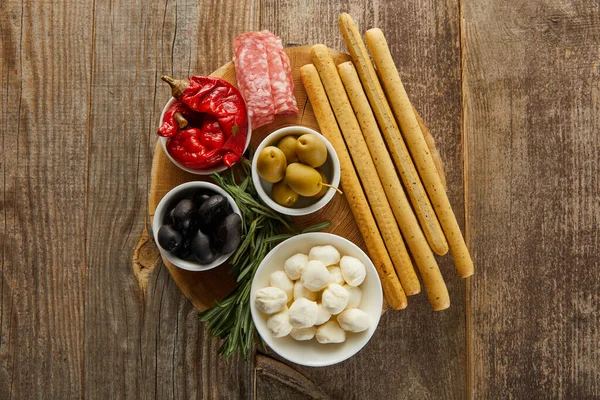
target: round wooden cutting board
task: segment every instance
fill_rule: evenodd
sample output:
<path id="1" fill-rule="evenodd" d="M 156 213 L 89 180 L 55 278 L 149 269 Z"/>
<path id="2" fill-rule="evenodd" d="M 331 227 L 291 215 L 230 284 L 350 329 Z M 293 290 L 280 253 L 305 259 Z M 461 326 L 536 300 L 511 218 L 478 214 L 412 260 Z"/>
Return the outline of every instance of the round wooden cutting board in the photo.
<path id="1" fill-rule="evenodd" d="M 213 306 L 215 300 L 220 300 L 230 292 L 234 285 L 234 278 L 228 274 L 229 265 L 225 264 L 217 268 L 203 272 L 193 272 L 180 269 L 173 265 L 163 258 L 163 261 L 179 288 L 198 310 L 202 311 Z M 310 46 L 285 48 L 290 59 L 294 83 L 294 92 L 300 112 L 296 117 L 277 117 L 273 123 L 254 130 L 252 134 L 251 145 L 255 148 L 270 133 L 279 128 L 292 125 L 301 125 L 320 131 L 300 78 L 300 67 L 311 63 Z M 158 203 L 169 190 L 182 183 L 194 180 L 210 180 L 210 178 L 187 173 L 175 166 L 167 157 L 158 141 L 154 153 L 151 174 L 151 187 L 149 195 L 149 216 L 152 221 Z M 295 218 L 294 222 L 301 227 L 331 220 L 332 224 L 326 231 L 345 237 L 366 250 L 365 246 L 344 196 L 337 194 L 328 205 L 316 213 L 305 217 Z M 223 78 L 237 86 L 233 62 L 229 62 L 211 75 Z M 348 55 L 332 50 L 332 55 L 337 65 L 350 59 Z"/>

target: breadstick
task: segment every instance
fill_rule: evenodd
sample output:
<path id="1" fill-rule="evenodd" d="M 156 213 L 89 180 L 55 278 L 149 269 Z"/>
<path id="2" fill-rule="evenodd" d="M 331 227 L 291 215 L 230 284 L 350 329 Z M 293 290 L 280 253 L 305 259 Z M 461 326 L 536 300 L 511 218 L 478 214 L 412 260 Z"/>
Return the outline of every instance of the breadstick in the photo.
<path id="1" fill-rule="evenodd" d="M 418 122 L 420 128 L 423 134 L 434 163 L 439 176 L 443 187 L 447 192 L 447 187 L 445 174 L 443 164 L 441 158 L 437 149 L 435 140 L 420 115 L 417 111 L 413 105 L 412 107 Z"/>
<path id="2" fill-rule="evenodd" d="M 341 167 L 341 183 L 343 187 L 345 196 L 367 247 L 370 257 L 376 268 L 382 284 L 385 296 L 391 307 L 397 310 L 407 308 L 407 298 L 394 269 L 373 216 L 342 137 L 317 71 L 314 65 L 308 64 L 300 68 L 301 78 L 314 112 L 322 134 L 331 142 L 337 153 Z"/>
<path id="3" fill-rule="evenodd" d="M 474 266 L 459 226 L 450 204 L 449 200 L 441 182 L 425 140 L 391 55 L 385 37 L 380 29 L 372 29 L 366 32 L 366 40 L 380 75 L 394 113 L 400 125 L 406 143 L 409 148 L 421 178 L 428 193 L 449 244 L 451 252 L 455 262 L 456 268 L 461 277 L 466 278 L 474 273 Z"/>
<path id="4" fill-rule="evenodd" d="M 414 269 L 385 193 L 357 120 L 343 86 L 328 48 L 324 45 L 316 45 L 311 48 L 312 61 L 318 72 L 326 92 L 353 161 L 364 188 L 370 206 L 403 288 L 407 295 L 412 295 L 420 292 L 420 284 Z"/>
<path id="5" fill-rule="evenodd" d="M 432 307 L 437 311 L 448 308 L 450 304 L 449 294 L 438 265 L 415 216 L 397 175 L 367 98 L 364 92 L 358 75 L 351 61 L 337 65 L 338 71 L 358 120 L 381 181 L 401 231 L 420 273 Z"/>
<path id="6" fill-rule="evenodd" d="M 348 14 L 344 13 L 339 16 L 338 24 L 344 40 L 357 70 L 370 103 L 386 141 L 390 152 L 400 175 L 424 233 L 433 251 L 439 255 L 445 254 L 448 250 L 446 239 L 408 151 L 382 89 L 360 34 L 352 18 Z"/>

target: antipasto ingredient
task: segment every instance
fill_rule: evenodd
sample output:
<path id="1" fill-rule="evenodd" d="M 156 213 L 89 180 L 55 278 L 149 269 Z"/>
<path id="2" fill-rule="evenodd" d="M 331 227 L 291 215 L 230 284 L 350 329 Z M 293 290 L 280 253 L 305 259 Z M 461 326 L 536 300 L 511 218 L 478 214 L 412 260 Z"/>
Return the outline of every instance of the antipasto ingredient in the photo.
<path id="1" fill-rule="evenodd" d="M 282 337 L 286 336 L 290 333 L 293 328 L 290 322 L 289 311 L 287 307 L 284 307 L 284 309 L 273 315 L 267 320 L 267 327 L 272 335 L 275 337 Z"/>
<path id="2" fill-rule="evenodd" d="M 351 61 L 338 65 L 338 70 L 354 109 L 362 112 L 356 112 L 365 138 L 393 212 L 400 229 L 413 256 L 413 259 L 421 274 L 430 302 L 435 310 L 441 310 L 447 308 L 450 302 L 448 292 L 439 268 L 434 256 L 401 185 L 371 109 L 357 73 Z M 419 288 L 420 284 L 413 268 L 405 270 L 401 265 L 395 265 L 405 290 L 408 294 L 411 287 Z M 442 234 L 443 245 L 447 248 L 445 239 Z"/>
<path id="3" fill-rule="evenodd" d="M 342 329 L 349 332 L 360 332 L 364 331 L 368 329 L 370 325 L 370 319 L 369 315 L 365 312 L 357 308 L 353 308 L 344 311 L 337 316 L 337 321 Z"/>
<path id="4" fill-rule="evenodd" d="M 221 247 L 221 251 L 226 254 L 235 250 L 239 245 L 241 241 L 241 234 L 242 224 L 241 217 L 235 213 L 231 213 L 221 221 L 217 227 L 216 237 L 218 243 Z"/>
<path id="5" fill-rule="evenodd" d="M 340 285 L 335 283 L 333 283 L 328 285 L 324 292 L 323 290 L 321 303 L 324 309 L 330 313 L 336 315 L 343 311 L 346 307 L 348 303 L 349 297 L 348 291 Z"/>
<path id="6" fill-rule="evenodd" d="M 240 159 L 245 147 L 248 130 L 248 118 L 245 103 L 239 91 L 227 81 L 215 77 L 193 76 L 188 79 L 178 80 L 165 76 L 160 77 L 171 86 L 173 96 L 186 106 L 190 110 L 205 117 L 202 125 L 193 129 L 179 130 L 179 123 L 175 119 L 175 113 L 167 120 L 163 119 L 163 124 L 159 130 L 159 134 L 172 134 L 173 129 L 177 132 L 172 136 L 167 145 L 167 149 L 173 158 L 185 165 L 192 168 L 204 168 L 213 166 L 223 161 L 229 168 Z M 176 109 L 183 115 L 182 110 Z"/>
<path id="7" fill-rule="evenodd" d="M 330 276 L 329 272 L 324 264 L 320 261 L 316 260 L 308 261 L 308 262 L 302 271 L 301 280 L 302 284 L 307 288 L 312 291 L 319 291 L 326 287 L 329 283 Z"/>
<path id="8" fill-rule="evenodd" d="M 334 246 L 330 245 L 324 245 L 322 246 L 315 246 L 310 249 L 308 256 L 308 260 L 317 260 L 321 261 L 324 265 L 329 266 L 334 265 L 339 263 L 341 256 L 339 252 Z"/>
<path id="9" fill-rule="evenodd" d="M 194 255 L 198 261 L 202 264 L 210 264 L 217 258 L 218 254 L 214 247 L 213 243 L 211 243 L 210 237 L 206 234 L 199 230 L 198 230 L 192 240 L 191 247 Z"/>
<path id="10" fill-rule="evenodd" d="M 208 198 L 198 209 L 197 215 L 201 225 L 205 227 L 214 225 L 226 216 L 230 211 L 230 206 L 226 198 L 221 195 L 217 194 Z"/>
<path id="11" fill-rule="evenodd" d="M 348 309 L 355 308 L 359 308 L 362 297 L 362 290 L 357 286 L 351 286 L 347 284 L 346 284 L 342 286 L 348 291 L 349 297 L 348 303 L 346 307 Z"/>
<path id="12" fill-rule="evenodd" d="M 278 288 L 274 287 L 268 287 L 260 289 L 256 292 L 256 307 L 262 312 L 266 314 L 273 314 L 278 312 L 282 310 L 286 305 L 288 301 L 288 298 L 285 292 Z"/>
<path id="13" fill-rule="evenodd" d="M 294 288 L 293 292 L 294 300 L 297 300 L 301 298 L 305 298 L 311 301 L 316 301 L 318 297 L 318 292 L 315 292 L 310 290 L 305 287 L 304 286 L 300 280 L 299 280 L 295 282 L 294 283 Z"/>
<path id="14" fill-rule="evenodd" d="M 285 180 L 292 190 L 303 196 L 310 197 L 316 195 L 320 191 L 323 186 L 320 174 L 313 168 L 300 163 L 293 163 L 288 165 L 285 172 Z"/>
<path id="15" fill-rule="evenodd" d="M 341 343 L 345 341 L 346 337 L 346 331 L 344 331 L 336 321 L 331 320 L 322 325 L 318 327 L 317 331 L 316 336 L 318 342 L 323 344 L 334 343 Z"/>
<path id="16" fill-rule="evenodd" d="M 319 303 L 318 306 L 317 315 L 317 319 L 315 323 L 315 325 L 321 325 L 330 320 L 332 314 L 325 309 L 321 303 Z"/>
<path id="17" fill-rule="evenodd" d="M 437 254 L 444 254 L 448 247 L 438 221 L 414 165 L 388 103 L 374 68 L 370 60 L 367 50 L 356 25 L 350 15 L 344 13 L 339 16 L 338 24 L 342 35 L 359 75 L 372 109 L 376 117 L 393 159 L 400 174 L 408 195 L 414 208 L 424 233 L 433 249 Z"/>
<path id="18" fill-rule="evenodd" d="M 390 257 L 393 263 L 406 295 L 412 295 L 420 292 L 420 284 L 413 267 L 398 226 L 395 219 L 381 182 L 357 120 L 328 48 L 323 45 L 312 46 L 313 61 L 318 71 L 328 96 L 357 171 L 362 182 L 371 209 L 376 220 Z"/>
<path id="19" fill-rule="evenodd" d="M 317 303 L 304 298 L 299 299 L 295 300 L 289 309 L 290 321 L 294 328 L 308 328 L 314 326 L 317 319 L 317 315 L 318 311 Z"/>
<path id="20" fill-rule="evenodd" d="M 285 207 L 293 207 L 299 199 L 299 194 L 292 190 L 285 180 L 282 180 L 273 184 L 271 191 L 271 196 L 274 201 L 278 204 Z"/>
<path id="21" fill-rule="evenodd" d="M 450 203 L 439 176 L 423 135 L 420 129 L 412 107 L 402 83 L 383 34 L 380 29 L 371 29 L 366 34 L 366 39 L 381 77 L 382 82 L 388 95 L 394 113 L 402 131 L 405 140 L 426 190 L 434 207 L 437 216 L 446 236 L 457 270 L 462 278 L 467 277 L 474 273 L 474 266 Z"/>
<path id="22" fill-rule="evenodd" d="M 252 128 L 255 129 L 272 122 L 276 115 L 296 115 L 298 110 L 295 98 L 293 94 L 293 81 L 289 59 L 285 53 L 280 39 L 271 32 L 263 30 L 259 32 L 247 32 L 237 37 L 233 43 L 235 56 L 234 61 L 238 85 L 247 104 L 248 112 Z"/>
<path id="23" fill-rule="evenodd" d="M 340 267 L 345 281 L 351 286 L 359 286 L 364 280 L 366 276 L 366 269 L 364 265 L 361 261 L 354 257 L 348 256 L 343 256 L 340 261 Z"/>
<path id="24" fill-rule="evenodd" d="M 280 270 L 273 272 L 270 276 L 270 285 L 274 287 L 278 287 L 285 292 L 289 300 L 293 299 L 293 294 L 294 284 L 288 277 L 285 272 Z"/>
<path id="25" fill-rule="evenodd" d="M 330 283 L 334 283 L 340 285 L 344 285 L 345 282 L 342 275 L 341 270 L 338 266 L 331 266 L 327 268 L 330 274 Z"/>
<path id="26" fill-rule="evenodd" d="M 321 178 L 322 185 L 321 189 L 317 194 L 312 197 L 316 198 L 320 198 L 324 196 L 328 191 L 330 189 L 328 180 L 326 176 L 322 171 L 318 169 L 317 172 L 320 174 Z"/>
<path id="27" fill-rule="evenodd" d="M 301 278 L 302 271 L 308 262 L 308 256 L 301 253 L 297 253 L 291 257 L 286 260 L 284 264 L 284 270 L 288 276 L 292 280 L 297 280 Z"/>
<path id="28" fill-rule="evenodd" d="M 315 335 L 317 331 L 317 328 L 313 326 L 314 327 L 302 328 L 293 328 L 291 332 L 290 331 L 290 336 L 294 339 L 298 341 L 304 341 L 311 340 Z"/>
<path id="29" fill-rule="evenodd" d="M 345 190 L 345 195 L 363 238 L 366 244 L 373 262 L 379 274 L 387 301 L 395 309 L 404 309 L 407 305 L 406 296 L 394 269 L 367 201 L 357 176 L 344 141 L 342 137 L 328 99 L 314 64 L 309 64 L 301 67 L 301 78 L 323 135 L 329 139 L 336 151 L 340 160 L 341 170 L 341 183 Z"/>
<path id="30" fill-rule="evenodd" d="M 292 135 L 288 135 L 283 138 L 278 142 L 277 147 L 285 154 L 286 158 L 288 164 L 300 161 L 296 153 L 296 149 L 297 137 Z"/>
<path id="31" fill-rule="evenodd" d="M 311 167 L 316 168 L 322 166 L 327 159 L 327 149 L 325 143 L 313 134 L 304 134 L 297 139 L 296 147 L 295 150 L 300 162 Z"/>
<path id="32" fill-rule="evenodd" d="M 281 181 L 284 177 L 287 165 L 286 157 L 282 150 L 274 146 L 268 146 L 261 150 L 257 160 L 257 172 L 261 178 L 268 182 L 275 183 Z"/>
<path id="33" fill-rule="evenodd" d="M 171 252 L 176 250 L 182 245 L 183 241 L 182 235 L 178 232 L 170 225 L 162 225 L 158 232 L 158 242 L 162 248 L 167 251 Z"/>

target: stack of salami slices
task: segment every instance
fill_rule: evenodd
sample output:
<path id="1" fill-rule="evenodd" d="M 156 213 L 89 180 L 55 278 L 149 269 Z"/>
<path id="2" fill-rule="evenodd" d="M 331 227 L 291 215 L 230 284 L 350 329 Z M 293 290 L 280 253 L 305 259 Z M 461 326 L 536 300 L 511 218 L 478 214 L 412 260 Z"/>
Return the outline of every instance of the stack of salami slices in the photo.
<path id="1" fill-rule="evenodd" d="M 294 87 L 289 59 L 283 50 L 281 39 L 269 31 L 264 30 L 259 32 L 248 32 L 237 37 L 233 42 L 235 70 L 239 89 L 245 101 L 252 129 L 255 129 L 272 122 L 277 115 L 294 115 L 298 113 L 297 103 L 293 93 Z"/>

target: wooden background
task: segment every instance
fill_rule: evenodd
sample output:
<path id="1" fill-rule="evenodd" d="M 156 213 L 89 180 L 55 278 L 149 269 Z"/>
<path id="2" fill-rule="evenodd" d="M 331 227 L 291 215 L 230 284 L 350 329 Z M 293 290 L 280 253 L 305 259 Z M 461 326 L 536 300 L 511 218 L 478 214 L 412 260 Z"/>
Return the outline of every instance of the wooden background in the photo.
<path id="1" fill-rule="evenodd" d="M 600 5 L 597 1 L 537 0 L 375 0 L 220 0 L 207 1 L 1 0 L 0 5 L 0 183 L 0 303 L 0 398 L 218 398 L 299 399 L 306 398 L 383 399 L 537 398 L 591 399 L 600 397 L 600 233 L 600 34 Z M 450 310 L 434 314 L 424 296 L 413 297 L 407 311 L 386 313 L 373 339 L 355 358 L 334 367 L 316 369 L 287 365 L 271 355 L 258 353 L 247 362 L 235 358 L 228 366 L 216 356 L 217 344 L 208 340 L 192 306 L 181 294 L 151 248 L 142 249 L 144 265 L 132 265 L 132 252 L 146 224 L 150 169 L 158 116 L 170 93 L 157 77 L 163 73 L 178 76 L 210 73 L 231 58 L 231 40 L 246 30 L 271 29 L 287 43 L 305 44 L 322 43 L 343 51 L 336 23 L 340 11 L 352 13 L 363 31 L 376 25 L 384 30 L 411 98 L 435 136 L 446 167 L 450 197 L 476 262 L 476 275 L 468 281 L 459 280 L 449 259 L 440 262 L 453 303 Z"/>

